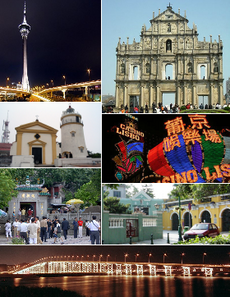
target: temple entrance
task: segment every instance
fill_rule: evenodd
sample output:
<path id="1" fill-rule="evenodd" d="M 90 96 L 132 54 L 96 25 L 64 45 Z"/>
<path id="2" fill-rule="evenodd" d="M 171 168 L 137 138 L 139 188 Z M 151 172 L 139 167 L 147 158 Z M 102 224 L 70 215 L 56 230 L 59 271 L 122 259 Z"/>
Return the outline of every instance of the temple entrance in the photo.
<path id="1" fill-rule="evenodd" d="M 230 209 L 227 209 L 223 211 L 222 218 L 222 231 L 230 231 Z"/>
<path id="2" fill-rule="evenodd" d="M 140 107 L 139 104 L 139 96 L 130 96 L 130 105 L 129 107 L 130 113 L 134 113 L 134 108 L 136 107 L 138 108 L 138 112 Z"/>
<path id="3" fill-rule="evenodd" d="M 22 214 L 23 217 L 23 208 L 25 211 L 25 218 L 21 217 L 21 218 L 26 220 L 28 217 L 28 211 L 29 209 L 32 210 L 32 216 L 35 217 L 36 215 L 36 202 L 20 202 L 20 206 Z"/>
<path id="4" fill-rule="evenodd" d="M 175 97 L 176 99 L 175 93 L 171 92 L 173 93 L 163 93 L 162 96 L 162 104 L 164 108 L 166 106 L 169 111 L 170 109 L 170 104 L 172 104 L 174 106 L 176 102 Z"/>
<path id="5" fill-rule="evenodd" d="M 179 222 L 178 216 L 175 212 L 172 216 L 172 230 L 178 230 Z"/>
<path id="6" fill-rule="evenodd" d="M 210 214 L 208 211 L 204 211 L 202 214 L 201 218 L 201 222 L 204 223 L 211 223 L 211 219 Z"/>
<path id="7" fill-rule="evenodd" d="M 42 164 L 42 148 L 36 147 L 32 147 L 32 155 L 34 155 L 34 163 L 37 164 Z"/>

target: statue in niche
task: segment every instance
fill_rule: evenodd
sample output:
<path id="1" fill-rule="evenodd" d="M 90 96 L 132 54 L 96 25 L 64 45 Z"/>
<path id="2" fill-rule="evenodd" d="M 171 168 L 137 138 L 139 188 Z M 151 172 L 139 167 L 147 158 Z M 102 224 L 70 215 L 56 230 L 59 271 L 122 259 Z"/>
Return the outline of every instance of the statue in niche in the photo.
<path id="1" fill-rule="evenodd" d="M 150 74 L 150 64 L 148 62 L 146 65 L 146 74 Z"/>
<path id="2" fill-rule="evenodd" d="M 218 71 L 218 67 L 217 63 L 214 63 L 214 73 L 217 73 Z"/>
<path id="3" fill-rule="evenodd" d="M 121 74 L 125 74 L 125 64 L 123 62 L 120 67 L 120 70 Z"/>
<path id="4" fill-rule="evenodd" d="M 188 73 L 192 73 L 192 63 L 190 63 L 192 62 L 188 63 Z"/>
<path id="5" fill-rule="evenodd" d="M 171 32 L 171 24 L 169 23 L 168 25 L 167 32 Z"/>

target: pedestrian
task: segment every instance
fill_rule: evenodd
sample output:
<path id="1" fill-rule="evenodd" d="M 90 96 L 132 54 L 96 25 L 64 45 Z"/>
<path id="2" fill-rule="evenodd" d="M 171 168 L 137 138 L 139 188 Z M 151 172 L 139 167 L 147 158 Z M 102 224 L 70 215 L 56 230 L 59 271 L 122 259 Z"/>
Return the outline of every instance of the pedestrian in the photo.
<path id="1" fill-rule="evenodd" d="M 66 241 L 67 239 L 67 235 L 69 227 L 70 229 L 69 222 L 65 219 L 67 218 L 63 218 L 62 225 L 63 234 L 65 239 Z"/>
<path id="2" fill-rule="evenodd" d="M 89 220 L 86 220 L 85 223 L 86 232 L 86 236 L 90 236 L 90 232 L 89 228 L 88 228 L 90 223 Z"/>
<path id="3" fill-rule="evenodd" d="M 91 223 L 89 225 L 91 240 L 91 244 L 95 244 L 95 240 L 97 245 L 98 244 L 99 244 L 100 229 L 100 225 L 99 224 L 96 220 L 96 216 L 93 216 L 92 219 Z"/>
<path id="4" fill-rule="evenodd" d="M 81 217 L 80 216 L 78 222 L 79 234 L 79 238 L 82 238 L 82 232 L 83 226 L 83 222 Z"/>
<path id="5" fill-rule="evenodd" d="M 42 244 L 42 242 L 40 236 L 40 223 L 38 215 L 35 219 L 35 222 L 38 226 L 37 233 L 37 244 Z"/>
<path id="6" fill-rule="evenodd" d="M 15 222 L 16 214 L 15 216 L 15 211 L 13 211 L 12 216 L 12 221 Z"/>
<path id="7" fill-rule="evenodd" d="M 40 224 L 40 233 L 42 243 L 43 241 L 46 242 L 47 236 L 48 225 L 47 224 L 47 218 L 44 216 L 43 216 L 41 221 Z"/>
<path id="8" fill-rule="evenodd" d="M 14 224 L 13 222 L 13 233 L 14 231 L 13 235 L 14 233 L 13 237 L 17 237 L 18 235 L 18 227 L 20 224 L 20 223 L 16 217 Z"/>
<path id="9" fill-rule="evenodd" d="M 60 243 L 63 244 L 64 242 L 61 236 L 61 228 L 60 223 L 58 220 L 55 227 L 54 226 L 54 230 L 53 234 L 54 240 L 53 244 L 55 244 L 57 240 L 58 239 L 60 238 L 62 242 Z"/>
<path id="10" fill-rule="evenodd" d="M 8 219 L 5 225 L 4 224 L 6 236 L 7 240 L 7 242 L 9 237 L 12 238 L 11 225 L 10 221 Z"/>
<path id="11" fill-rule="evenodd" d="M 31 218 L 31 222 L 32 223 L 28 224 L 29 238 L 30 245 L 31 244 L 37 244 L 37 232 L 38 226 L 35 222 L 35 218 Z"/>
<path id="12" fill-rule="evenodd" d="M 49 239 L 51 236 L 51 226 L 52 224 L 49 218 L 47 220 L 47 238 Z"/>
<path id="13" fill-rule="evenodd" d="M 25 220 L 26 211 L 24 207 L 21 212 L 21 219 L 24 220 Z"/>
<path id="14" fill-rule="evenodd" d="M 73 222 L 74 232 L 74 238 L 77 238 L 78 227 L 78 223 L 77 218 L 76 216 Z"/>
<path id="15" fill-rule="evenodd" d="M 27 245 L 28 244 L 29 244 L 28 234 L 27 233 L 28 229 L 28 225 L 22 218 L 21 222 L 22 222 L 20 225 L 20 237 L 24 238 L 24 239 Z"/>
<path id="16" fill-rule="evenodd" d="M 31 218 L 32 214 L 32 211 L 30 207 L 27 212 L 29 218 Z"/>

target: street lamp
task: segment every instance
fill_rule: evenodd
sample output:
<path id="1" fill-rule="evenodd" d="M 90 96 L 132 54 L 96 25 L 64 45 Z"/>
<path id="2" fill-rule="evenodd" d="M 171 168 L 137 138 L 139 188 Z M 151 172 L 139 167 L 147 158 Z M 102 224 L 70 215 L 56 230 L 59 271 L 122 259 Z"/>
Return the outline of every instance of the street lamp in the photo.
<path id="1" fill-rule="evenodd" d="M 124 254 L 124 261 L 126 264 L 126 259 L 128 256 L 128 254 Z"/>
<path id="2" fill-rule="evenodd" d="M 183 264 L 183 258 L 185 254 L 186 253 L 181 253 L 181 264 Z"/>
<path id="3" fill-rule="evenodd" d="M 11 78 L 7 77 L 6 84 L 7 87 L 9 87 L 9 83 L 10 79 Z"/>
<path id="4" fill-rule="evenodd" d="M 181 213 L 182 207 L 181 209 L 181 204 L 180 195 L 179 198 L 179 205 L 178 209 L 179 213 L 179 218 L 178 233 L 179 237 L 178 240 L 181 241 L 182 241 L 182 233 L 181 218 Z"/>
<path id="5" fill-rule="evenodd" d="M 137 259 L 139 256 L 138 252 L 136 255 L 135 253 L 135 262 L 137 262 Z"/>
<path id="6" fill-rule="evenodd" d="M 89 81 L 90 81 L 90 77 L 91 69 L 88 68 L 87 71 L 87 73 L 89 77 Z"/>
<path id="7" fill-rule="evenodd" d="M 205 256 L 208 254 L 204 252 L 203 255 L 203 260 L 202 261 L 204 265 L 205 260 Z"/>
<path id="8" fill-rule="evenodd" d="M 100 256 L 99 254 L 99 262 L 101 262 L 101 258 L 103 257 L 102 253 Z"/>
<path id="9" fill-rule="evenodd" d="M 148 254 L 148 263 L 150 263 L 152 254 L 150 254 L 152 253 Z"/>
<path id="10" fill-rule="evenodd" d="M 163 263 L 165 263 L 165 259 L 167 256 L 167 254 L 165 252 L 163 255 Z"/>
<path id="11" fill-rule="evenodd" d="M 63 75 L 64 83 L 66 86 L 66 77 L 67 76 Z"/>
<path id="12" fill-rule="evenodd" d="M 106 258 L 107 263 L 110 256 L 109 253 Z"/>

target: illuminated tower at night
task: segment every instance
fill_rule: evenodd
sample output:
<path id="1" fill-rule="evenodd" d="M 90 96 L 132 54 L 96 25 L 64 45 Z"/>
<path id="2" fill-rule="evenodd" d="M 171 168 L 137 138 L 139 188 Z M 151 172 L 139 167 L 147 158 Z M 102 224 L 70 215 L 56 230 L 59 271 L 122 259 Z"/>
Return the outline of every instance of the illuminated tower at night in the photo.
<path id="1" fill-rule="evenodd" d="M 30 87 L 29 88 L 29 83 L 27 71 L 27 38 L 31 29 L 31 26 L 27 23 L 26 18 L 26 0 L 24 3 L 24 16 L 23 21 L 18 27 L 22 37 L 23 43 L 23 66 L 22 85 L 22 89 L 25 90 L 29 91 Z"/>

